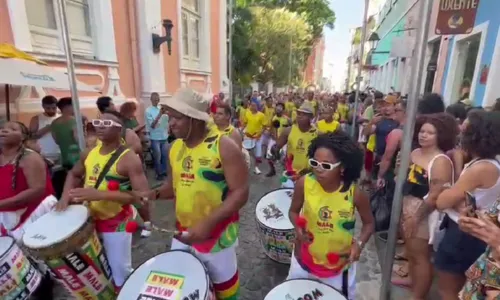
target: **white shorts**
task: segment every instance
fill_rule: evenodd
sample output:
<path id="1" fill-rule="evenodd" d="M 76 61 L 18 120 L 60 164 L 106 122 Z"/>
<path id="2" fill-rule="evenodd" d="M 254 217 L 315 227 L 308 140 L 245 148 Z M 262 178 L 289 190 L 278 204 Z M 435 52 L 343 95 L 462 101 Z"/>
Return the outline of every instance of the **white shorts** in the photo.
<path id="1" fill-rule="evenodd" d="M 181 250 L 188 251 L 201 260 L 208 270 L 209 275 L 213 283 L 217 284 L 226 282 L 232 278 L 237 271 L 237 259 L 236 252 L 237 242 L 232 246 L 216 253 L 200 253 L 190 246 L 174 238 L 172 240 L 171 250 Z"/>
<path id="2" fill-rule="evenodd" d="M 267 148 L 267 157 L 268 159 L 272 158 L 271 150 L 272 148 L 276 143 L 276 141 L 272 138 L 271 137 L 268 139 Z"/>
<path id="3" fill-rule="evenodd" d="M 257 158 L 261 158 L 262 156 L 263 149 L 262 148 L 264 137 L 265 136 L 261 136 L 260 138 L 255 140 L 256 142 L 255 148 L 253 150 L 254 156 Z"/>
<path id="4" fill-rule="evenodd" d="M 114 282 L 117 287 L 121 287 L 132 271 L 132 234 L 127 232 L 106 232 L 98 234 L 102 239 L 103 246 L 111 269 Z"/>
<path id="5" fill-rule="evenodd" d="M 329 285 L 333 287 L 339 291 L 342 291 L 343 283 L 343 273 L 336 276 L 327 278 L 320 278 L 310 273 L 302 268 L 296 259 L 295 255 L 292 255 L 291 263 L 287 280 L 294 279 L 314 279 Z M 355 300 L 356 276 L 356 262 L 348 269 L 348 288 L 347 286 L 348 294 L 348 300 Z"/>

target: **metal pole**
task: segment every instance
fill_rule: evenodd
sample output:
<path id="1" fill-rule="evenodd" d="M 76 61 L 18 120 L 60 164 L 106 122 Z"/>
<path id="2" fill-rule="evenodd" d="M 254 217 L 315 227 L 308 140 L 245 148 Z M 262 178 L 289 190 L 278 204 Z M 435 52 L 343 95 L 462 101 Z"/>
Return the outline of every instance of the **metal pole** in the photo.
<path id="1" fill-rule="evenodd" d="M 228 68 L 229 90 L 229 96 L 231 100 L 234 107 L 236 107 L 236 104 L 235 99 L 233 95 L 233 63 L 232 46 L 233 24 L 233 0 L 229 0 L 228 18 L 227 23 L 228 21 L 228 35 L 229 33 L 228 42 Z"/>
<path id="2" fill-rule="evenodd" d="M 410 79 L 411 84 L 407 108 L 407 119 L 404 129 L 401 154 L 401 163 L 398 170 L 390 223 L 385 255 L 382 267 L 382 284 L 379 299 L 390 299 L 391 279 L 397 236 L 398 231 L 403 199 L 402 192 L 410 159 L 417 109 L 420 90 L 424 69 L 424 61 L 426 52 L 430 21 L 433 3 L 433 0 L 421 0 L 419 14 L 421 23 L 418 29 L 417 39 L 414 53 L 413 66 Z"/>
<path id="3" fill-rule="evenodd" d="M 71 45 L 66 14 L 66 5 L 65 0 L 58 0 L 58 12 L 61 25 L 62 40 L 64 45 L 67 65 L 69 82 L 72 100 L 72 104 L 77 127 L 78 141 L 80 149 L 84 150 L 86 146 L 83 128 L 83 124 L 82 119 L 80 112 L 77 84 L 74 65 Z"/>
<path id="4" fill-rule="evenodd" d="M 291 85 L 292 69 L 292 35 L 290 35 L 289 55 L 289 66 L 288 81 L 287 94 L 289 90 Z"/>
<path id="5" fill-rule="evenodd" d="M 359 56 L 358 69 L 356 80 L 356 89 L 355 94 L 354 111 L 352 116 L 351 135 L 354 139 L 355 137 L 356 127 L 356 123 L 358 110 L 360 91 L 361 80 L 361 76 L 364 63 L 364 53 L 365 43 L 367 28 L 367 24 L 369 4 L 369 0 L 365 0 L 365 6 L 361 36 Z"/>

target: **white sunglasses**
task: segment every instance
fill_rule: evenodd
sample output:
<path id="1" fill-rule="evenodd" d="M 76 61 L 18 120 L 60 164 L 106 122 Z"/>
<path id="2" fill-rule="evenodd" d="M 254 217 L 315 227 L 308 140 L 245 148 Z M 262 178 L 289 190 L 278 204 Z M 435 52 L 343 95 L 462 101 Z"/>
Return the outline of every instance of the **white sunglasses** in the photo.
<path id="1" fill-rule="evenodd" d="M 93 119 L 92 121 L 92 125 L 96 127 L 122 127 L 122 125 L 118 123 L 113 121 L 114 120 L 109 120 Z"/>
<path id="2" fill-rule="evenodd" d="M 320 168 L 326 171 L 331 171 L 341 165 L 341 162 L 334 163 L 334 164 L 326 162 L 320 162 L 314 159 L 309 159 L 309 165 L 313 168 Z"/>

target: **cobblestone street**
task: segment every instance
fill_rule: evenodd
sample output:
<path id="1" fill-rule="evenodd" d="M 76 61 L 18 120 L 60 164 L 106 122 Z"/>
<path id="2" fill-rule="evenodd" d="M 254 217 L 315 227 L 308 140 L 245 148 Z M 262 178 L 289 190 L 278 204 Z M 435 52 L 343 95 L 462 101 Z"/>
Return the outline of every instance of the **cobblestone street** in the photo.
<path id="1" fill-rule="evenodd" d="M 268 180 L 264 175 L 257 176 L 252 175 L 249 201 L 240 214 L 241 227 L 238 254 L 240 272 L 241 294 L 240 300 L 261 300 L 271 288 L 277 285 L 286 278 L 288 271 L 288 265 L 279 264 L 266 257 L 260 243 L 255 218 L 255 207 L 260 198 L 267 192 L 279 187 L 278 176 Z M 378 291 L 380 284 L 380 269 L 374 242 L 372 238 L 363 253 L 357 267 L 357 300 L 376 300 L 378 296 Z M 142 239 L 138 236 L 134 237 L 133 250 L 133 267 L 137 266 L 153 256 L 169 249 L 172 236 L 168 234 L 155 231 L 148 239 Z M 174 215 L 173 201 L 156 201 L 152 206 L 153 221 L 159 226 L 169 229 L 174 229 Z M 56 300 L 72 299 L 60 287 Z"/>

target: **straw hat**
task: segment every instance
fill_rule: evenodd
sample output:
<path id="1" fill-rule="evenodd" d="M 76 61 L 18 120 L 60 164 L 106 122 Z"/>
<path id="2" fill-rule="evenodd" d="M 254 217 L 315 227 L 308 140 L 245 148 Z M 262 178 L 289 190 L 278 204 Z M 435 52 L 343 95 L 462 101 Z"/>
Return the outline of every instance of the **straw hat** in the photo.
<path id="1" fill-rule="evenodd" d="M 314 109 L 311 103 L 307 102 L 304 102 L 297 111 L 300 112 L 311 114 L 314 114 Z"/>
<path id="2" fill-rule="evenodd" d="M 174 95 L 171 99 L 169 99 L 163 104 L 170 108 L 175 110 L 191 118 L 204 121 L 209 121 L 209 116 L 207 112 L 209 105 L 209 99 L 206 97 L 190 88 L 180 88 Z"/>

